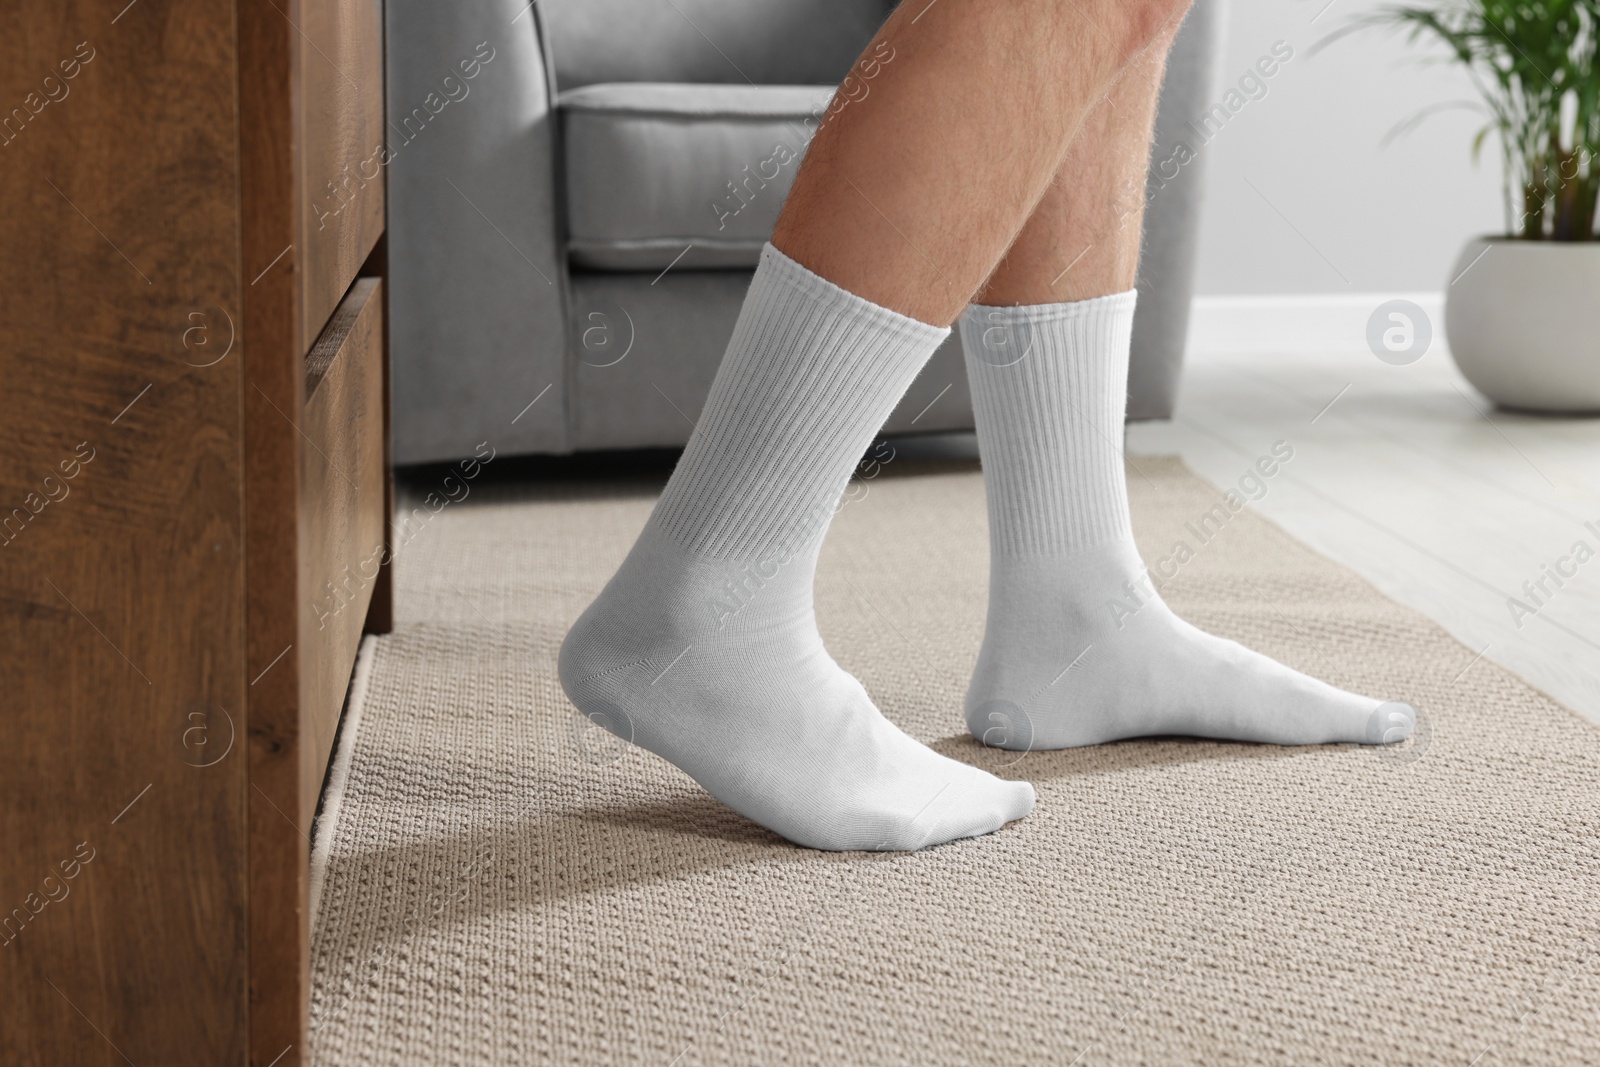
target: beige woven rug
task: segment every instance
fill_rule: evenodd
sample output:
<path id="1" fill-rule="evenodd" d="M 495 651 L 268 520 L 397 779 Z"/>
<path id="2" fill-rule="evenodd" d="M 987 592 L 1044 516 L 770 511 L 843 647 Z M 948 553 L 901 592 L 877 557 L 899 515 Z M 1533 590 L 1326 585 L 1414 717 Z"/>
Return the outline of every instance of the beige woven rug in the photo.
<path id="1" fill-rule="evenodd" d="M 1414 701 L 1425 717 L 1417 738 L 1396 751 L 1334 746 L 1296 750 L 1163 739 L 1025 756 L 982 749 L 964 735 L 959 708 L 983 622 L 986 544 L 981 482 L 975 464 L 892 462 L 838 514 L 817 581 L 821 627 L 837 660 L 860 677 L 891 719 L 946 754 L 1037 785 L 1037 814 L 996 834 L 911 855 L 828 854 L 798 849 L 723 809 L 664 761 L 581 729 L 558 687 L 553 664 L 562 633 L 622 557 L 649 510 L 656 484 L 496 485 L 488 474 L 422 526 L 401 554 L 398 629 L 366 649 L 344 752 L 319 831 L 320 894 L 314 933 L 313 1047 L 319 1065 L 570 1064 L 1567 1064 L 1600 1060 L 1600 734 L 1577 717 L 1246 510 L 1204 547 L 1184 530 L 1221 496 L 1174 460 L 1138 458 L 1130 476 L 1136 527 L 1148 562 L 1185 539 L 1196 551 L 1167 594 L 1187 618 L 1339 684 Z"/>

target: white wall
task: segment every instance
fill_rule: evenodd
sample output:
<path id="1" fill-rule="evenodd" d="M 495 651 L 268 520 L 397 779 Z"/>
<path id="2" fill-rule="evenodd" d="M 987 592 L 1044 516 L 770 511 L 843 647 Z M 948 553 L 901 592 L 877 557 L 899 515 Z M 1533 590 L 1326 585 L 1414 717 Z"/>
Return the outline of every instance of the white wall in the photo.
<path id="1" fill-rule="evenodd" d="M 1439 292 L 1465 239 L 1504 227 L 1498 142 L 1487 140 L 1480 164 L 1471 162 L 1470 141 L 1483 120 L 1478 113 L 1448 112 L 1432 116 L 1410 134 L 1380 149 L 1380 142 L 1392 126 L 1429 104 L 1475 98 L 1467 78 L 1452 67 L 1419 62 L 1427 53 L 1388 30 L 1365 30 L 1312 55 L 1311 45 L 1359 13 L 1384 0 L 1336 0 L 1319 15 L 1327 0 L 1231 0 L 1219 95 L 1282 39 L 1295 55 L 1268 80 L 1266 96 L 1247 102 L 1199 151 L 1208 161 L 1196 294 Z"/>

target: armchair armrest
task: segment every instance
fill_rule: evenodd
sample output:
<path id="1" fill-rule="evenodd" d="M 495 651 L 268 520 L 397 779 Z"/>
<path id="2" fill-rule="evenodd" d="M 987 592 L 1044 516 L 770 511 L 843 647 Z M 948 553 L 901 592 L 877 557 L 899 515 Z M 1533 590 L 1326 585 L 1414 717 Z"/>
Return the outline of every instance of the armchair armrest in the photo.
<path id="1" fill-rule="evenodd" d="M 1181 377 L 1197 258 L 1207 152 L 1198 151 L 1194 131 L 1217 91 L 1216 71 L 1229 0 L 1196 0 L 1180 29 L 1168 59 L 1155 126 L 1155 135 L 1147 180 L 1142 252 L 1138 280 L 1139 299 L 1133 327 L 1127 415 L 1130 420 L 1171 418 Z"/>
<path id="2" fill-rule="evenodd" d="M 386 3 L 388 148 L 388 241 L 394 459 L 398 465 L 471 456 L 480 442 L 511 453 L 567 451 L 565 264 L 560 242 L 552 77 L 536 5 L 520 0 L 439 3 L 435 0 L 390 0 Z"/>

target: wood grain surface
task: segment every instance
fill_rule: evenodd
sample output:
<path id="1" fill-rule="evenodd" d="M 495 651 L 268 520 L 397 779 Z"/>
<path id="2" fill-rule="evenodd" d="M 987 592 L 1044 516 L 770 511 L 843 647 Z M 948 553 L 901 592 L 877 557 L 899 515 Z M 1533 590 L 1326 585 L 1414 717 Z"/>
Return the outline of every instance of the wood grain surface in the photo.
<path id="1" fill-rule="evenodd" d="M 370 0 L 300 0 L 298 7 L 301 36 L 300 101 L 301 186 L 305 198 L 300 217 L 302 299 L 305 310 L 301 347 L 309 349 L 383 231 L 386 155 L 379 147 L 386 141 L 383 96 L 381 5 Z"/>
<path id="2" fill-rule="evenodd" d="M 382 113 L 381 5 L 353 0 L 247 0 L 218 4 L 64 2 L 15 5 L 0 40 L 0 525 L 0 998 L 0 1065 L 219 1064 L 296 1067 L 307 1055 L 309 833 L 366 602 L 347 606 L 336 627 L 317 632 L 310 593 L 364 541 L 383 542 L 388 481 L 382 285 L 357 273 L 382 268 L 383 173 L 318 230 L 313 191 L 373 150 Z M 308 356 L 325 329 L 335 338 L 315 389 L 307 389 Z M 354 312 L 329 328 L 328 319 L 347 298 Z M 385 571 L 364 595 L 387 599 Z M 327 473 L 345 467 L 358 493 Z"/>
<path id="3" fill-rule="evenodd" d="M 301 661 L 301 809 L 315 809 L 373 592 L 387 560 L 384 481 L 381 283 L 375 278 L 359 278 L 307 358 L 307 401 L 300 427 L 308 447 L 302 448 L 300 517 L 303 557 L 299 645 L 304 651 Z"/>
<path id="4" fill-rule="evenodd" d="M 109 4 L 66 2 L 9 6 L 0 46 L 0 106 L 8 115 L 0 163 L 0 511 L 11 521 L 0 551 L 0 903 L 9 922 L 0 945 L 0 1064 L 242 1064 L 247 1044 L 246 694 L 242 394 L 246 384 L 236 342 L 241 292 L 234 13 L 227 4 Z"/>

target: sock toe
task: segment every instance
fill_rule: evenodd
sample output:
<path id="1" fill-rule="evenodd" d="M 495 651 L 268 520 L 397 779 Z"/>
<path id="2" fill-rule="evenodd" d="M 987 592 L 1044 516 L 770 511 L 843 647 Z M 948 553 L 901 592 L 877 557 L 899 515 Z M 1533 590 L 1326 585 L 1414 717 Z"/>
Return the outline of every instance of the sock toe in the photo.
<path id="1" fill-rule="evenodd" d="M 1036 792 L 1030 783 L 1001 780 L 974 768 L 973 773 L 981 776 L 981 780 L 966 788 L 965 795 L 954 797 L 916 847 L 923 847 L 993 833 L 1009 823 L 1025 817 L 1034 809 Z"/>
<path id="2" fill-rule="evenodd" d="M 1397 744 L 1408 739 L 1415 730 L 1417 715 L 1415 708 L 1406 702 L 1387 701 L 1377 704 L 1368 717 L 1363 743 L 1373 745 Z"/>
<path id="3" fill-rule="evenodd" d="M 996 828 L 1026 817 L 1031 814 L 1036 805 L 1036 791 L 1030 782 L 1003 782 L 1004 788 L 1000 795 L 1000 820 Z"/>

